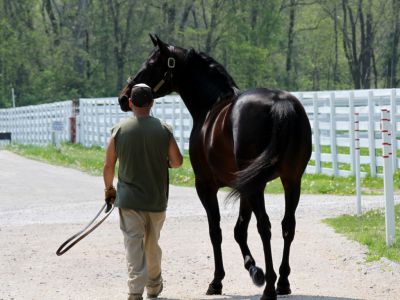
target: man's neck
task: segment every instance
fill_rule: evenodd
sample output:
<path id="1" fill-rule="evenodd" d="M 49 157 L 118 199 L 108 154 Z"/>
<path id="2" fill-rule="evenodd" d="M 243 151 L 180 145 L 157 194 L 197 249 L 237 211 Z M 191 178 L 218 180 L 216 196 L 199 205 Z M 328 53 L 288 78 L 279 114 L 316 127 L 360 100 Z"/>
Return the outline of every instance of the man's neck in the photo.
<path id="1" fill-rule="evenodd" d="M 150 116 L 149 112 L 144 112 L 134 111 L 133 113 L 136 118 L 145 118 Z"/>

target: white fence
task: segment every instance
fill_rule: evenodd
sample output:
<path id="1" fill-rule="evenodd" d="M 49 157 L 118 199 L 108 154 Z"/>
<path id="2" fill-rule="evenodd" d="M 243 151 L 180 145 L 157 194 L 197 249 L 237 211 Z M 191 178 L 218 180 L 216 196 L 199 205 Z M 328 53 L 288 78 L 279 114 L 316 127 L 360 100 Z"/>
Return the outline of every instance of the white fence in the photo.
<path id="1" fill-rule="evenodd" d="M 104 147 L 110 136 L 110 131 L 113 126 L 122 119 L 132 116 L 131 112 L 126 113 L 121 111 L 118 102 L 117 98 L 100 98 L 96 99 L 80 99 L 79 104 L 78 135 L 78 142 L 86 146 L 98 145 Z M 190 133 L 192 126 L 192 120 L 190 115 L 179 96 L 168 96 L 157 99 L 151 113 L 173 127 L 176 140 L 181 150 L 188 149 L 188 142 Z"/>
<path id="2" fill-rule="evenodd" d="M 400 89 L 382 89 L 377 90 L 332 91 L 328 92 L 300 92 L 294 93 L 302 102 L 309 117 L 313 132 L 313 148 L 312 159 L 316 165 L 309 165 L 307 169 L 308 173 L 320 173 L 343 176 L 354 174 L 355 167 L 354 124 L 354 112 L 359 113 L 360 147 L 368 148 L 368 153 L 361 156 L 360 163 L 368 166 L 368 170 L 361 173 L 364 177 L 368 172 L 373 177 L 382 172 L 381 168 L 376 167 L 383 167 L 383 160 L 381 156 L 382 142 L 380 134 L 380 114 L 382 108 L 390 109 L 393 134 L 392 141 L 393 165 L 395 170 L 399 165 L 399 160 L 397 156 L 400 123 Z M 342 164 L 350 164 L 350 171 L 345 168 Z M 328 154 L 322 146 L 329 146 Z M 349 153 L 338 153 L 346 152 L 346 148 Z"/>
<path id="3" fill-rule="evenodd" d="M 354 112 L 360 113 L 360 146 L 368 150 L 364 150 L 360 159 L 363 169 L 363 176 L 369 173 L 373 176 L 381 176 L 383 163 L 381 156 L 381 137 L 379 133 L 380 119 L 380 110 L 385 107 L 391 111 L 391 120 L 393 132 L 398 133 L 392 135 L 393 167 L 398 168 L 400 161 L 396 154 L 399 145 L 400 111 L 400 89 L 383 89 L 379 90 L 367 90 L 320 92 L 297 92 L 293 93 L 301 100 L 309 117 L 313 132 L 313 146 L 312 161 L 307 169 L 307 173 L 322 173 L 332 175 L 346 176 L 354 173 L 355 165 L 354 128 Z M 73 113 L 73 106 L 71 100 L 52 104 L 23 107 L 12 109 L 0 109 L 0 131 L 12 132 L 12 140 L 18 143 L 45 144 L 51 142 L 51 135 L 55 121 L 62 122 L 62 130 L 59 137 L 63 140 L 70 140 L 69 118 Z M 112 126 L 123 118 L 129 117 L 132 113 L 125 113 L 120 110 L 117 98 L 101 98 L 97 99 L 79 99 L 79 113 L 77 119 L 77 141 L 86 146 L 98 145 L 104 147 L 107 142 Z M 152 114 L 173 126 L 174 134 L 181 149 L 188 149 L 188 142 L 192 124 L 191 116 L 178 96 L 168 96 L 163 98 L 157 99 Z"/>
<path id="4" fill-rule="evenodd" d="M 70 118 L 73 112 L 73 105 L 72 101 L 64 101 L 47 104 L 36 105 L 5 109 L 0 109 L 0 132 L 11 132 L 12 141 L 16 143 L 27 144 L 37 144 L 42 145 L 52 143 L 53 132 L 57 132 L 57 138 L 63 141 L 70 139 Z"/>

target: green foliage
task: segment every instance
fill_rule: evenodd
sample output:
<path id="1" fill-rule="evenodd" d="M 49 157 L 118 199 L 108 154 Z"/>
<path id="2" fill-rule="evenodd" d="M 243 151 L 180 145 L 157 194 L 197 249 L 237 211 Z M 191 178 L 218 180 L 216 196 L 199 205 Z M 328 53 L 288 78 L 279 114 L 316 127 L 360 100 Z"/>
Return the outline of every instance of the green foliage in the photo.
<path id="1" fill-rule="evenodd" d="M 396 262 L 400 262 L 400 205 L 396 205 L 395 209 L 396 221 L 396 234 L 397 238 L 393 246 L 389 248 L 386 244 L 385 225 L 385 218 L 383 210 L 375 210 L 369 211 L 360 216 L 351 216 L 347 215 L 324 220 L 324 222 L 333 227 L 337 233 L 343 234 L 351 239 L 359 242 L 368 247 L 368 257 L 367 259 L 371 261 L 380 259 L 381 257 L 385 257 Z"/>
<path id="2" fill-rule="evenodd" d="M 116 96 L 124 84 L 127 77 L 137 71 L 153 47 L 147 33 L 156 33 L 166 41 L 181 46 L 207 52 L 224 65 L 242 90 L 257 86 L 295 90 L 349 89 L 353 87 L 349 61 L 344 52 L 342 27 L 343 17 L 341 1 L 296 1 L 292 2 L 281 0 L 226 1 L 216 0 L 195 1 L 187 0 L 159 1 L 152 0 L 131 2 L 127 1 L 47 0 L 0 0 L 0 107 L 11 107 L 11 87 L 15 88 L 17 106 L 84 97 Z M 397 80 L 398 66 L 399 46 L 392 41 L 398 33 L 392 31 L 399 14 L 391 0 L 373 0 L 362 4 L 365 15 L 370 3 L 373 23 L 374 73 L 371 82 L 376 82 L 376 87 L 387 87 L 389 80 L 388 62 L 396 63 L 395 70 L 391 72 L 391 80 Z M 356 24 L 357 44 L 360 40 L 360 27 Z M 289 48 L 289 34 L 291 27 L 293 40 Z M 357 6 L 352 2 L 349 7 L 356 13 Z M 290 11 L 294 11 L 294 19 L 290 20 Z M 294 10 L 290 9 L 293 2 Z"/>

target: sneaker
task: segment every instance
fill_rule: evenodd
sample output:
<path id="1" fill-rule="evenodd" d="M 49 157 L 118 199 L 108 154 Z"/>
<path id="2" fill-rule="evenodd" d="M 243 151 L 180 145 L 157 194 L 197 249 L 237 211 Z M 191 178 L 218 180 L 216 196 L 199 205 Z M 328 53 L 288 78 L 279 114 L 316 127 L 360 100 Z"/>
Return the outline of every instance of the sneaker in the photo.
<path id="1" fill-rule="evenodd" d="M 163 284 L 161 281 L 161 284 L 157 286 L 153 287 L 147 287 L 147 298 L 150 299 L 155 299 L 159 296 L 163 289 Z"/>
<path id="2" fill-rule="evenodd" d="M 141 294 L 129 294 L 128 296 L 128 300 L 143 300 L 143 298 Z"/>

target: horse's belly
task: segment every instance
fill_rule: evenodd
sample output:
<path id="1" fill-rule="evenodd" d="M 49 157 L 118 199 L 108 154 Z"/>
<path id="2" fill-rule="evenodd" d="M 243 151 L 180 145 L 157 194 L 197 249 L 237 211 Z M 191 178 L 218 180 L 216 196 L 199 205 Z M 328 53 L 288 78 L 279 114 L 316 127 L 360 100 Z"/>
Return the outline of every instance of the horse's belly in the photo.
<path id="1" fill-rule="evenodd" d="M 236 161 L 234 156 L 233 151 L 232 141 L 225 136 L 221 136 L 215 138 L 214 142 L 211 142 L 208 152 L 207 160 L 214 176 L 217 180 L 225 186 L 230 186 L 235 177 L 235 173 L 237 172 L 237 168 Z"/>

